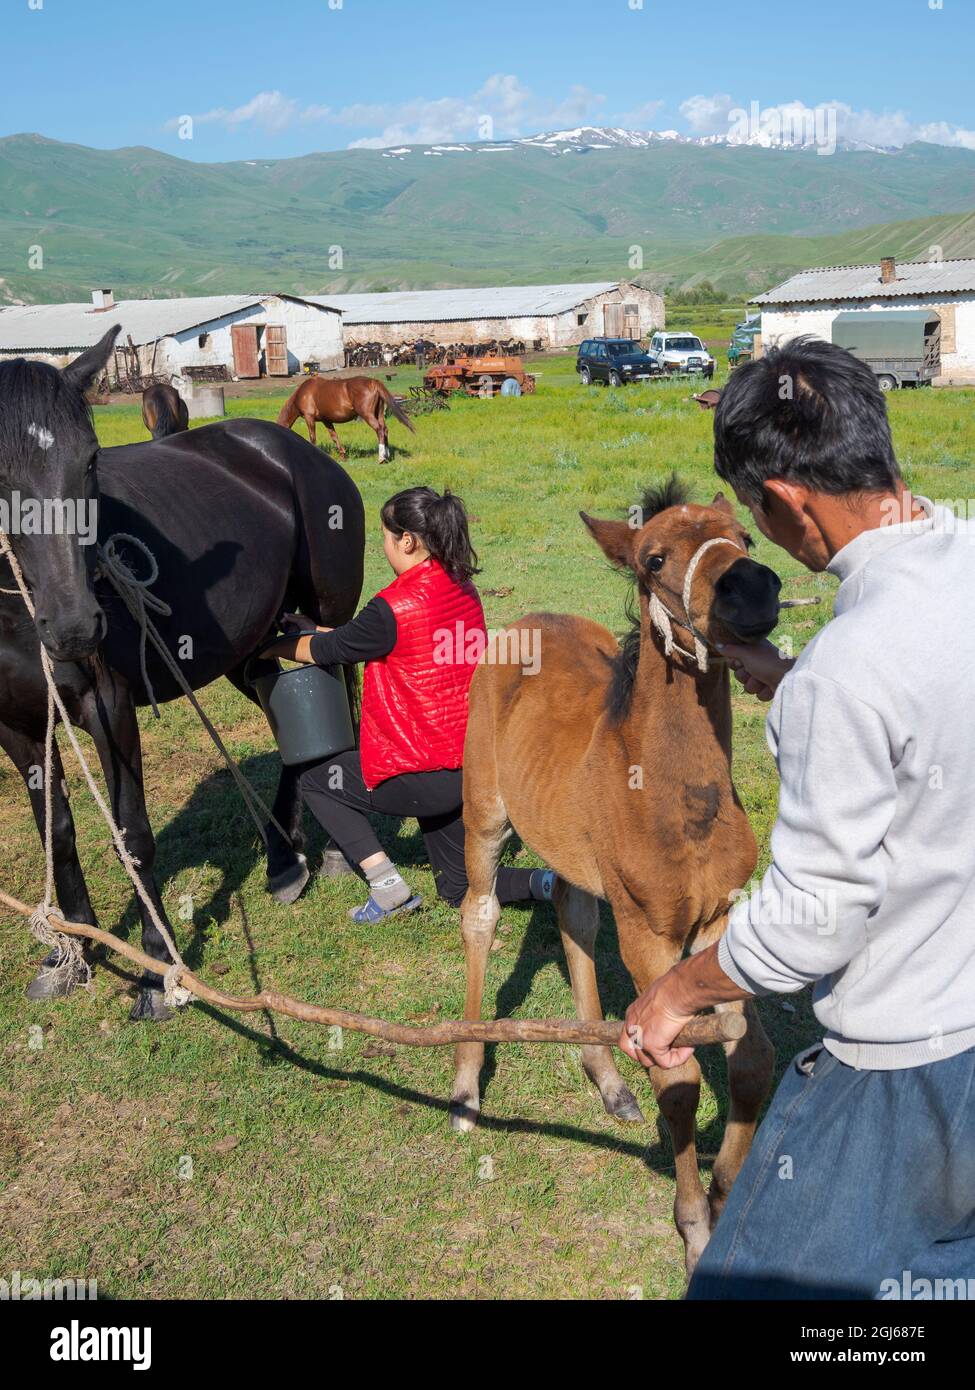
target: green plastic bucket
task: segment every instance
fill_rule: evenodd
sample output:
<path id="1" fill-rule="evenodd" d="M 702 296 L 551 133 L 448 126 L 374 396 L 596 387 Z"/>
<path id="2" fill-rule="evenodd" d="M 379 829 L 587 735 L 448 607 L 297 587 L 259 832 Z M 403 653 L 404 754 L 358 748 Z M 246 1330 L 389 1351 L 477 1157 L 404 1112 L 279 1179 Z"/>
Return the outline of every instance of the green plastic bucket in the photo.
<path id="1" fill-rule="evenodd" d="M 318 761 L 355 748 L 355 736 L 347 692 L 341 668 L 309 665 L 266 674 L 251 681 L 278 745 L 283 763 L 288 766 Z"/>

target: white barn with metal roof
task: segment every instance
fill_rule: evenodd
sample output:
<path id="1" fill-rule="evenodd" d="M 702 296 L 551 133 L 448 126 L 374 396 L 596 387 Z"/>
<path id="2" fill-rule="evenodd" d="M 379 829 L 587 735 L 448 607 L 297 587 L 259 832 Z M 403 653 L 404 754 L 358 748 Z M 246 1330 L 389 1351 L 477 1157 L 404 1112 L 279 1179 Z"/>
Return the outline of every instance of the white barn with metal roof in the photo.
<path id="1" fill-rule="evenodd" d="M 114 301 L 111 291 L 94 291 L 92 303 L 16 306 L 0 310 L 0 360 L 22 355 L 63 366 L 100 339 L 114 323 L 122 325 L 109 375 L 113 383 L 135 375 L 178 380 L 211 369 L 223 370 L 228 378 L 294 374 L 306 360 L 317 360 L 323 368 L 341 367 L 344 360 L 340 312 L 329 303 L 286 295 L 257 294 Z"/>
<path id="2" fill-rule="evenodd" d="M 594 335 L 644 337 L 665 324 L 663 298 L 649 289 L 624 281 L 565 284 L 405 291 L 311 296 L 314 301 L 341 309 L 346 342 L 408 343 L 420 338 L 440 344 L 476 344 L 500 340 L 522 340 L 529 349 L 569 346 Z"/>
<path id="3" fill-rule="evenodd" d="M 832 323 L 839 313 L 908 309 L 935 310 L 941 322 L 941 384 L 975 384 L 975 258 L 899 263 L 889 257 L 876 264 L 830 267 L 803 271 L 751 301 L 762 310 L 762 347 L 785 343 L 801 333 L 832 341 Z"/>

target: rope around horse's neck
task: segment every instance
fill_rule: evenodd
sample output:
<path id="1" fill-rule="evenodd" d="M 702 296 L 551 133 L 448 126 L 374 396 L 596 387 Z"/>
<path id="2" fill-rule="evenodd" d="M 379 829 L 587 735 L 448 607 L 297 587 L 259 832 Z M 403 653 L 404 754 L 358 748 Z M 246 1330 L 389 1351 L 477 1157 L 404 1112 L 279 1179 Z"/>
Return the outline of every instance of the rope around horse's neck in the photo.
<path id="1" fill-rule="evenodd" d="M 31 915 L 30 926 L 35 938 L 52 949 L 56 958 L 46 969 L 62 980 L 66 978 L 87 983 L 92 975 L 78 938 L 65 935 L 51 926 L 49 919 L 54 910 L 53 779 L 56 718 L 60 718 L 89 789 L 107 825 L 120 860 L 173 962 L 162 977 L 166 1002 L 177 1007 L 190 1001 L 190 992 L 178 985 L 180 975 L 186 968 L 170 931 L 149 895 L 137 871 L 139 864 L 125 846 L 125 832 L 120 829 L 96 782 L 56 684 L 52 661 L 42 642 L 38 646 L 48 694 L 44 776 L 45 815 L 44 840 L 46 867 L 44 899 Z M 157 717 L 159 713 L 146 669 L 145 647 L 147 636 L 191 702 L 234 777 L 265 845 L 268 839 L 258 814 L 262 811 L 281 833 L 289 839 L 236 765 L 151 620 L 146 609 L 168 616 L 172 610 L 161 600 L 146 591 L 158 576 L 158 564 L 148 547 L 137 538 L 120 532 L 99 549 L 100 570 L 116 589 L 140 629 L 140 664 L 149 700 Z M 19 593 L 32 620 L 36 621 L 35 605 L 6 532 L 0 529 L 0 553 L 8 559 Z M 150 560 L 150 578 L 140 581 L 118 556 L 118 544 L 129 541 Z"/>
<path id="2" fill-rule="evenodd" d="M 654 590 L 650 589 L 648 609 L 651 623 L 663 640 L 665 657 L 671 659 L 674 651 L 695 662 L 700 673 L 705 674 L 709 668 L 709 650 L 713 645 L 696 628 L 691 617 L 692 585 L 696 570 L 703 555 L 714 546 L 721 544 L 731 545 L 740 550 L 741 546 L 729 537 L 718 536 L 705 541 L 693 554 L 686 570 L 683 584 L 682 601 L 685 617 L 679 618 L 669 610 Z M 694 641 L 694 651 L 690 652 L 675 642 L 672 624 L 690 631 Z"/>

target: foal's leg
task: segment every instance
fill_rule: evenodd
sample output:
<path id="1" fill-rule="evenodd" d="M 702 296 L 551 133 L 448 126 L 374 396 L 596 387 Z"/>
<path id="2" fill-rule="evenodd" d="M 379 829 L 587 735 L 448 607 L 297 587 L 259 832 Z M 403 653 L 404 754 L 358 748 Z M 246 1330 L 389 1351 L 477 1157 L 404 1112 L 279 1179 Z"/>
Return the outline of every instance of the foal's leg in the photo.
<path id="1" fill-rule="evenodd" d="M 89 895 L 77 852 L 74 823 L 67 796 L 60 753 L 55 743 L 53 751 L 52 776 L 52 841 L 56 895 L 60 911 L 66 920 L 97 926 L 97 920 Z M 24 779 L 41 839 L 44 844 L 46 816 L 43 776 L 45 753 L 43 740 L 36 740 L 0 724 L 0 744 Z M 27 996 L 35 1001 L 70 993 L 77 986 L 78 980 L 60 979 L 42 967 L 27 989 Z M 53 963 L 53 952 L 43 964 Z"/>
<path id="2" fill-rule="evenodd" d="M 123 833 L 126 849 L 138 863 L 136 871 L 145 893 L 171 934 L 172 929 L 153 876 L 156 848 L 145 801 L 141 744 L 134 701 L 126 688 L 118 684 L 106 681 L 85 698 L 81 724 L 94 741 L 103 770 L 113 817 Z M 146 971 L 140 980 L 139 993 L 130 1013 L 131 1020 L 163 1021 L 172 1015 L 164 1000 L 161 977 Z M 165 967 L 172 963 L 169 952 L 139 895 L 137 901 L 142 923 L 142 950 Z"/>
<path id="3" fill-rule="evenodd" d="M 500 906 L 495 893 L 495 878 L 502 847 L 511 830 L 499 796 L 489 797 L 490 814 L 485 818 L 481 798 L 468 800 L 468 779 L 465 774 L 465 848 L 468 891 L 462 905 L 461 929 L 464 945 L 467 978 L 464 1019 L 480 1020 L 487 963 L 500 915 Z M 455 1073 L 450 1108 L 450 1127 L 457 1132 L 467 1132 L 475 1127 L 480 1109 L 479 1079 L 484 1057 L 484 1044 L 473 1042 L 457 1044 L 455 1051 Z"/>
<path id="4" fill-rule="evenodd" d="M 599 1020 L 603 1018 L 594 961 L 594 953 L 599 924 L 598 901 L 590 894 L 557 880 L 555 899 L 559 927 L 568 964 L 577 1016 L 583 1020 Z M 582 1066 L 590 1080 L 597 1086 L 608 1114 L 620 1121 L 639 1122 L 643 1120 L 639 1105 L 619 1074 L 609 1047 L 586 1045 L 581 1050 Z"/>
<path id="5" fill-rule="evenodd" d="M 317 447 L 316 418 L 314 414 L 304 414 L 303 417 L 305 421 L 309 436 L 309 440 L 312 445 Z"/>
<path id="6" fill-rule="evenodd" d="M 716 1012 L 731 1011 L 745 1014 L 748 1029 L 742 1038 L 723 1044 L 727 1060 L 730 1105 L 721 1146 L 713 1165 L 709 1199 L 711 1228 L 716 1224 L 740 1169 L 750 1149 L 762 1105 L 771 1087 L 774 1065 L 774 1049 L 765 1032 L 753 1001 L 737 1001 L 716 1006 Z M 721 938 L 727 919 L 723 919 L 693 944 L 692 955 Z"/>
<path id="7" fill-rule="evenodd" d="M 676 1191 L 674 1209 L 675 1224 L 684 1243 L 687 1276 L 691 1275 L 710 1236 L 710 1210 L 700 1177 L 696 1147 L 696 1117 L 700 1094 L 701 1071 L 694 1055 L 686 1063 L 671 1069 L 652 1067 L 649 1072 L 660 1112 L 670 1136 L 675 1158 Z M 683 944 L 655 934 L 650 930 L 643 916 L 626 918 L 624 909 L 613 902 L 623 958 L 639 993 L 643 992 L 680 959 Z"/>

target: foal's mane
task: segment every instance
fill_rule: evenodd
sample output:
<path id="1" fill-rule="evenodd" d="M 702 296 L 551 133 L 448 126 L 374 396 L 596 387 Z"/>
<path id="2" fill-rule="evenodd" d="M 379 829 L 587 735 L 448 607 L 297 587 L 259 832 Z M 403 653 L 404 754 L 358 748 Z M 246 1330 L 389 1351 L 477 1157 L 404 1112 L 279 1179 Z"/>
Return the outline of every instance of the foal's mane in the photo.
<path id="1" fill-rule="evenodd" d="M 90 408 L 83 393 L 66 381 L 56 368 L 43 363 L 19 358 L 0 363 L 0 476 L 33 453 L 31 434 L 42 428 L 57 438 L 82 431 L 86 433 L 93 429 Z"/>
<path id="2" fill-rule="evenodd" d="M 606 694 L 606 708 L 613 723 L 617 724 L 627 717 L 630 710 L 639 657 L 641 636 L 641 614 L 637 600 L 638 588 L 635 575 L 629 570 L 631 585 L 627 594 L 625 610 L 629 626 L 621 642 L 619 654 L 610 659 L 611 675 Z M 669 508 L 683 505 L 689 501 L 689 488 L 673 472 L 666 482 L 650 486 L 645 490 L 641 503 L 642 525 Z"/>

